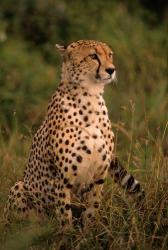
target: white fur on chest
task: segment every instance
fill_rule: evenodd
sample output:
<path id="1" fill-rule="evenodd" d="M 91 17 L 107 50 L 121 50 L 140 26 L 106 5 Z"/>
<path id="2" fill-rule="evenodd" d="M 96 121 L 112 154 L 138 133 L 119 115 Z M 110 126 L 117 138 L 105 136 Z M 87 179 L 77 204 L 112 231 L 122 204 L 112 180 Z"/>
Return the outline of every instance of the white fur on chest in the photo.
<path id="1" fill-rule="evenodd" d="M 64 149 L 66 148 L 64 140 L 69 139 L 70 143 L 74 143 L 73 151 L 75 154 L 79 154 L 82 158 L 82 162 L 78 163 L 74 157 L 73 162 L 77 167 L 77 174 L 75 178 L 75 182 L 79 184 L 87 184 L 91 183 L 97 179 L 101 174 L 103 170 L 110 162 L 112 156 L 109 150 L 108 140 L 109 136 L 113 137 L 113 132 L 109 129 L 110 123 L 106 106 L 103 98 L 101 94 L 92 95 L 85 90 L 75 90 L 71 90 L 71 93 L 66 91 L 62 97 L 59 105 L 57 102 L 56 114 L 60 114 L 61 119 L 56 119 L 56 126 L 59 127 L 60 133 L 58 131 L 58 136 L 62 133 L 65 134 L 65 138 L 61 138 L 62 142 L 62 145 L 58 145 Z M 87 153 L 83 148 L 83 145 L 91 152 Z M 66 135 L 67 128 L 69 131 L 73 130 L 72 134 L 70 133 Z M 70 146 L 68 150 L 71 150 Z M 73 169 L 72 172 L 73 175 Z"/>
<path id="2" fill-rule="evenodd" d="M 109 164 L 111 157 L 111 156 L 108 151 L 105 141 L 99 129 L 94 126 L 91 126 L 82 132 L 81 137 L 82 139 L 86 139 L 87 136 L 87 140 L 85 140 L 85 144 L 87 148 L 91 151 L 91 154 L 86 154 L 85 152 L 78 150 L 79 154 L 81 155 L 83 159 L 83 163 L 78 166 L 78 175 L 76 179 L 76 182 L 81 184 L 86 185 L 93 182 L 97 179 L 98 179 L 101 174 L 102 170 Z M 104 155 L 106 156 L 106 160 L 102 160 Z M 96 135 L 96 140 L 95 138 Z M 78 142 L 77 145 L 78 147 Z"/>

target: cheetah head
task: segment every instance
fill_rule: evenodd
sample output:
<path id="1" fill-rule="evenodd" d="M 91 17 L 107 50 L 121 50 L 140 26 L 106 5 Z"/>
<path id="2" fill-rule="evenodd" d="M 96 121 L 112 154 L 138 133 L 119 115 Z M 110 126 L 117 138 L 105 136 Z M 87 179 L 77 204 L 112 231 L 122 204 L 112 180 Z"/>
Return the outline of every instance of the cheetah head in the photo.
<path id="1" fill-rule="evenodd" d="M 86 84 L 93 84 L 105 85 L 115 80 L 116 75 L 116 71 L 115 67 L 113 63 L 113 53 L 110 47 L 106 44 L 101 42 L 90 40 L 79 40 L 81 41 L 74 42 L 65 47 L 61 45 L 55 45 L 61 54 L 63 59 L 62 70 L 62 82 L 66 82 Z"/>

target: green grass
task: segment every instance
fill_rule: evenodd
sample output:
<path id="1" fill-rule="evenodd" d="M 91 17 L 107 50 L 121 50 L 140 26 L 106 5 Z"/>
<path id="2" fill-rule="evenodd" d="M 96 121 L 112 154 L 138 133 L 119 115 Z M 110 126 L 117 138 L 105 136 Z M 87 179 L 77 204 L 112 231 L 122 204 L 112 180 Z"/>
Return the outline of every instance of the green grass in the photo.
<path id="1" fill-rule="evenodd" d="M 56 87 L 59 80 L 59 74 L 58 58 L 53 55 L 54 64 L 48 64 L 38 49 L 31 47 L 19 37 L 12 36 L 5 41 L 0 43 L 0 130 L 0 239 L 1 249 L 58 249 L 61 244 L 69 245 L 69 249 L 150 249 L 168 249 L 168 165 L 168 97 L 166 51 L 167 42 L 166 29 L 164 25 L 152 30 L 139 18 L 128 14 L 126 9 L 121 5 L 117 5 L 113 16 L 107 9 L 97 32 L 93 38 L 105 41 L 111 44 L 115 52 L 115 60 L 117 67 L 118 79 L 117 83 L 106 88 L 105 97 L 116 138 L 116 152 L 125 166 L 142 184 L 145 190 L 146 196 L 143 204 L 138 205 L 136 197 L 130 197 L 109 179 L 106 184 L 104 196 L 100 212 L 95 223 L 83 231 L 79 228 L 69 228 L 63 235 L 57 223 L 56 218 L 39 222 L 35 221 L 15 222 L 8 228 L 4 227 L 2 219 L 3 208 L 5 204 L 10 187 L 21 178 L 28 158 L 32 137 L 44 117 L 49 99 Z M 70 39 L 84 38 L 81 33 L 76 35 L 75 30 Z M 85 29 L 90 28 L 85 22 Z M 53 44 L 53 53 L 56 53 Z"/>

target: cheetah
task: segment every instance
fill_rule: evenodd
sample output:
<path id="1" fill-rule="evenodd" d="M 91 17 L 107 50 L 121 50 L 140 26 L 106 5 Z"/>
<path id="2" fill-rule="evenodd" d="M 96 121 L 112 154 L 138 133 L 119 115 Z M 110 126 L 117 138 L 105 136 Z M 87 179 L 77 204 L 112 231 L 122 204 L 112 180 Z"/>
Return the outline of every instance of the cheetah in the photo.
<path id="1" fill-rule="evenodd" d="M 57 45 L 56 46 L 62 58 L 62 63 L 61 80 L 59 85 L 52 97 L 49 103 L 46 116 L 42 124 L 34 136 L 27 165 L 25 169 L 23 179 L 19 181 L 11 188 L 4 214 L 6 219 L 10 220 L 11 214 L 14 213 L 20 218 L 28 217 L 33 211 L 41 216 L 58 211 L 60 218 L 60 223 L 64 226 L 66 222 L 71 223 L 73 218 L 72 213 L 74 203 L 82 202 L 84 205 L 81 216 L 86 220 L 94 216 L 100 205 L 103 187 L 106 178 L 109 175 L 130 193 L 141 191 L 140 183 L 131 175 L 126 171 L 114 154 L 114 135 L 112 131 L 107 109 L 103 98 L 104 86 L 115 80 L 116 74 L 116 69 L 113 62 L 113 50 L 105 43 L 92 40 L 82 40 L 72 43 L 67 46 Z"/>

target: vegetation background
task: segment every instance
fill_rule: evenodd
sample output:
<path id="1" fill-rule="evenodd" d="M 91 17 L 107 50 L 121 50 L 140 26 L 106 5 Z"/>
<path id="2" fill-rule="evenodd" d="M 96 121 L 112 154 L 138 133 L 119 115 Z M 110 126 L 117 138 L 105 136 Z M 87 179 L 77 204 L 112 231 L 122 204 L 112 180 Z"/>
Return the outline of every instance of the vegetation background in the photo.
<path id="1" fill-rule="evenodd" d="M 126 0 L 92 0 L 76 0 L 72 1 L 64 0 L 0 0 L 0 7 L 0 160 L 0 249 L 122 249 L 168 249 L 168 2 L 163 0 L 136 0 L 132 1 Z M 5 227 L 2 220 L 3 208 L 6 201 L 9 189 L 15 182 L 21 178 L 26 164 L 33 135 L 41 123 L 46 111 L 48 102 L 59 81 L 60 73 L 60 60 L 55 50 L 55 43 L 61 43 L 66 44 L 80 39 L 95 39 L 109 43 L 113 47 L 118 79 L 117 84 L 108 86 L 105 92 L 105 97 L 116 138 L 116 151 L 126 168 L 140 180 L 146 192 L 146 197 L 142 205 L 136 205 L 136 196 L 132 200 L 109 179 L 106 185 L 106 190 L 99 217 L 93 226 L 87 230 L 83 231 L 78 228 L 72 228 L 64 235 L 59 234 L 59 229 L 55 218 L 38 223 L 34 221 L 19 223 L 14 221 L 10 228 Z"/>

